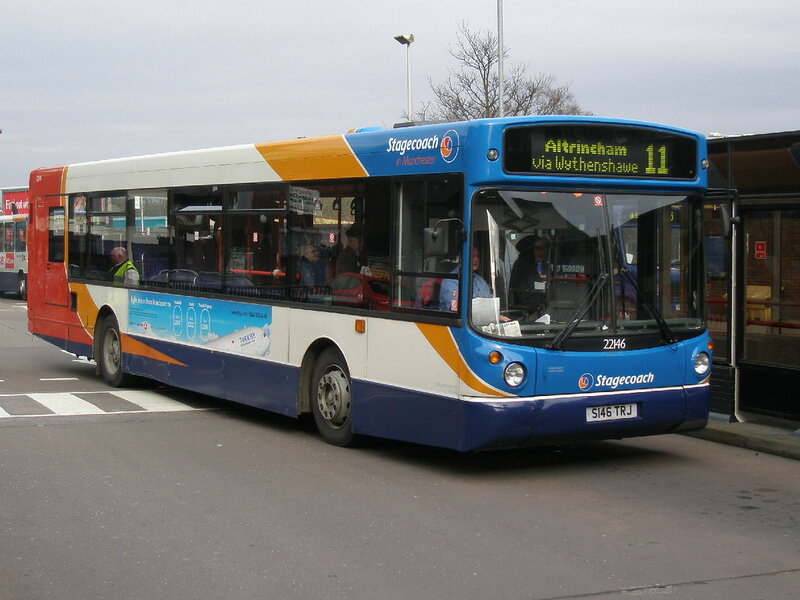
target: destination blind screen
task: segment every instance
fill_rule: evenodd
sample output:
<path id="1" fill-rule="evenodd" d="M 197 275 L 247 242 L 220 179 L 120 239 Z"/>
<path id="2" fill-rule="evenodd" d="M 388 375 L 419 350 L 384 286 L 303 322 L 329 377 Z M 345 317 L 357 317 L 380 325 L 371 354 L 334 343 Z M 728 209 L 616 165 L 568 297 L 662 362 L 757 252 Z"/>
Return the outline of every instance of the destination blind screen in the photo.
<path id="1" fill-rule="evenodd" d="M 540 125 L 534 126 L 511 128 L 504 133 L 504 167 L 507 172 L 515 173 L 659 179 L 692 179 L 696 178 L 697 154 L 697 143 L 692 138 L 661 132 L 628 127 L 593 125 Z"/>

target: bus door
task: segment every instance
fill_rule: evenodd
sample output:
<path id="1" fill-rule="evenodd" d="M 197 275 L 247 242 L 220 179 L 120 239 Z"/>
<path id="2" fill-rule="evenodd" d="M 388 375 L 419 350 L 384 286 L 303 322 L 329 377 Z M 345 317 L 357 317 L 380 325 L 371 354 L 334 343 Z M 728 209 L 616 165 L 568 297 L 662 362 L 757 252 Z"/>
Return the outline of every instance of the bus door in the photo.
<path id="1" fill-rule="evenodd" d="M 48 304 L 65 307 L 69 306 L 69 293 L 67 284 L 64 258 L 65 254 L 65 226 L 66 222 L 65 207 L 59 205 L 53 206 L 48 206 L 47 216 L 48 238 L 46 260 L 45 264 L 44 301 Z M 54 199 L 60 203 L 60 198 Z"/>
<path id="2" fill-rule="evenodd" d="M 77 311 L 77 297 L 74 302 L 68 282 L 68 239 L 67 196 L 61 193 L 61 189 L 64 172 L 63 168 L 35 170 L 31 175 L 31 208 L 28 232 L 29 275 L 28 280 L 28 301 L 29 331 L 43 337 L 67 350 L 76 354 L 91 356 L 92 340 L 79 318 Z"/>
<path id="3" fill-rule="evenodd" d="M 48 316 L 56 321 L 68 318 L 66 314 L 57 316 L 47 307 L 70 307 L 65 260 L 66 252 L 66 197 L 60 194 L 63 168 L 37 170 L 32 174 L 30 195 L 31 201 L 28 248 L 29 260 L 28 286 L 29 296 L 29 308 L 43 318 Z"/>

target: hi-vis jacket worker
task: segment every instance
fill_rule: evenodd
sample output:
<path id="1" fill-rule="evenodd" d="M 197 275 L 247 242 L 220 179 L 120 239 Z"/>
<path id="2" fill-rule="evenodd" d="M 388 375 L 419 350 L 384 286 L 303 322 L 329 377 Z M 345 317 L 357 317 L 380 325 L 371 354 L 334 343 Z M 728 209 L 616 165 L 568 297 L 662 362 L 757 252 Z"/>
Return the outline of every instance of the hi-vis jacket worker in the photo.
<path id="1" fill-rule="evenodd" d="M 140 277 L 138 271 L 133 263 L 128 258 L 127 250 L 123 247 L 116 247 L 111 250 L 109 256 L 113 265 L 107 273 L 106 279 L 115 283 L 115 284 L 138 285 Z"/>

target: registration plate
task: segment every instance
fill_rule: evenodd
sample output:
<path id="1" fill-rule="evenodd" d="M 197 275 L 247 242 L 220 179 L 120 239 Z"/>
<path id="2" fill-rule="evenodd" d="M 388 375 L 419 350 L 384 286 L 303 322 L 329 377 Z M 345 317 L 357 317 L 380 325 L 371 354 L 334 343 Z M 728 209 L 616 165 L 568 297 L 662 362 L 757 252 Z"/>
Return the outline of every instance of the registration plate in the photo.
<path id="1" fill-rule="evenodd" d="M 638 406 L 634 403 L 624 404 L 589 407 L 586 408 L 586 422 L 610 421 L 634 418 L 638 416 Z"/>

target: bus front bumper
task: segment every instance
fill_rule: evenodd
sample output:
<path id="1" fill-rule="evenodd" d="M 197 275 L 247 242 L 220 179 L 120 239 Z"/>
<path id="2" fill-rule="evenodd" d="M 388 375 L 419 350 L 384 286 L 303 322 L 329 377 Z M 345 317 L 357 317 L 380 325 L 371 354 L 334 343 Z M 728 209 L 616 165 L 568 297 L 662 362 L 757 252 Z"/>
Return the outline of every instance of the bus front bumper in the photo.
<path id="1" fill-rule="evenodd" d="M 362 395 L 354 388 L 354 396 L 366 400 L 353 408 L 353 429 L 358 433 L 466 451 L 482 449 L 546 445 L 643 436 L 699 429 L 706 425 L 708 417 L 709 385 L 705 384 L 596 393 L 506 398 L 495 398 L 463 396 L 456 398 L 410 393 L 406 390 L 387 393 L 387 389 Z"/>

